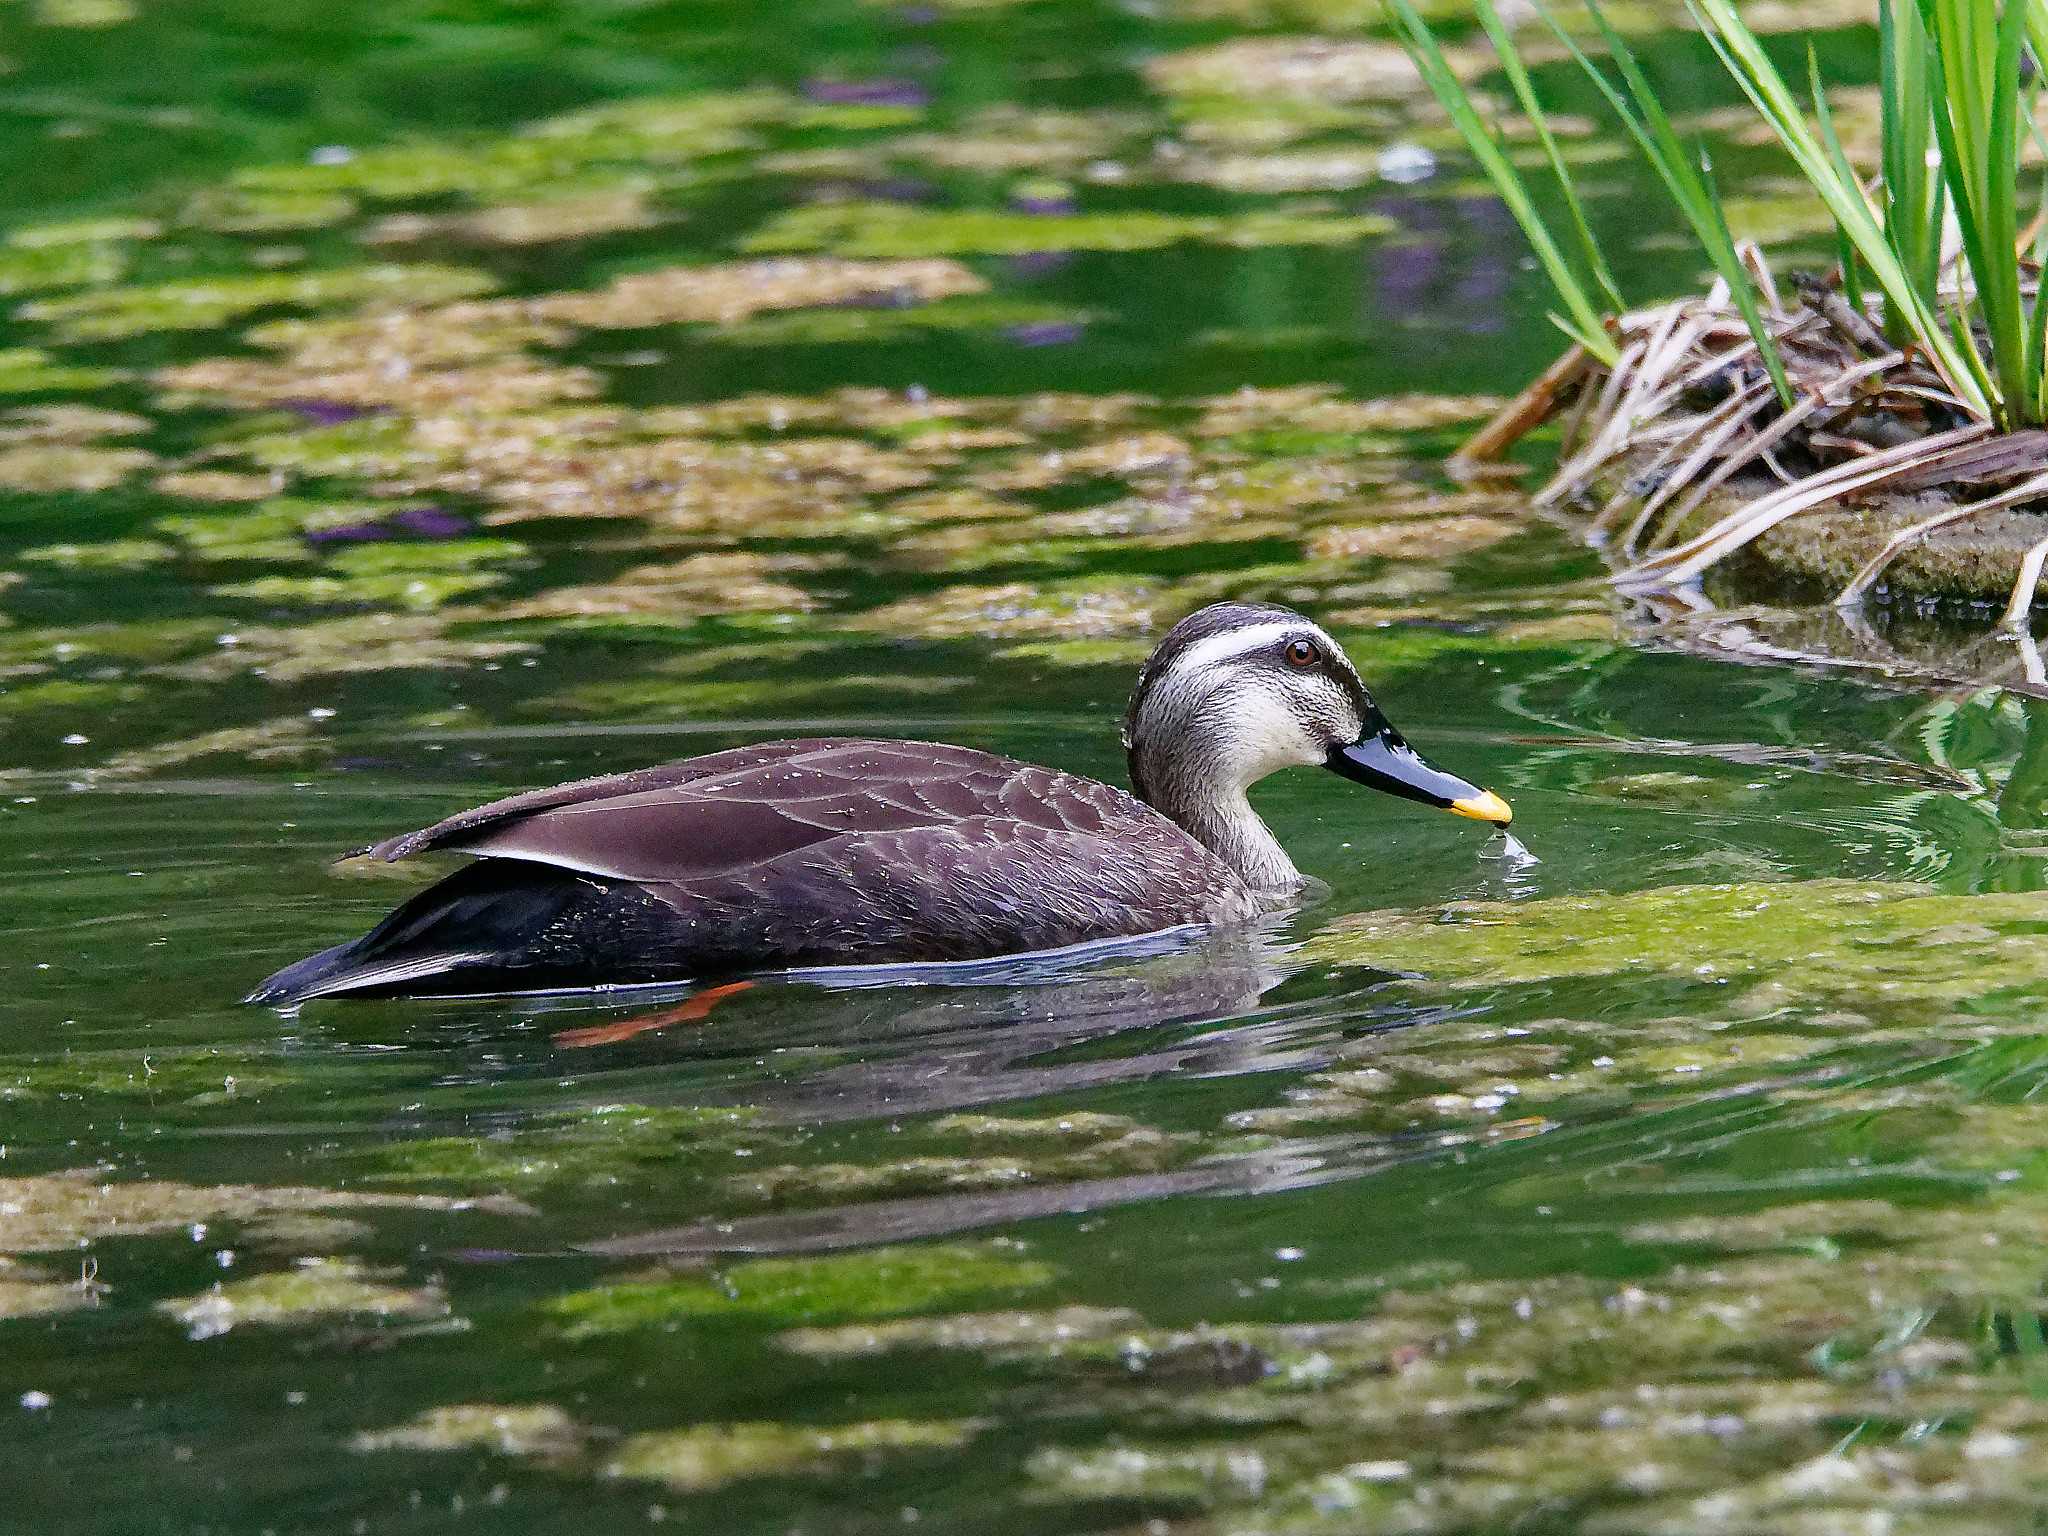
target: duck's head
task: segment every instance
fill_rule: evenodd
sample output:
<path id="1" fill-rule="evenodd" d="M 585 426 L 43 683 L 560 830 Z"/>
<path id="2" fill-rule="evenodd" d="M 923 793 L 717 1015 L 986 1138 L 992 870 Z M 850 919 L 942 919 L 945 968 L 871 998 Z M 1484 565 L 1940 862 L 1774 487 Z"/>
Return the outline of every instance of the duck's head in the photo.
<path id="1" fill-rule="evenodd" d="M 1343 650 L 1320 626 L 1284 606 L 1232 602 L 1210 605 L 1182 620 L 1169 632 L 1143 667 L 1125 715 L 1123 735 L 1135 792 L 1230 862 L 1257 888 L 1280 888 L 1299 883 L 1299 874 L 1250 809 L 1244 794 L 1251 784 L 1286 766 L 1317 765 L 1389 793 L 1500 826 L 1508 825 L 1512 812 L 1500 796 L 1436 767 L 1414 751 L 1388 721 Z"/>

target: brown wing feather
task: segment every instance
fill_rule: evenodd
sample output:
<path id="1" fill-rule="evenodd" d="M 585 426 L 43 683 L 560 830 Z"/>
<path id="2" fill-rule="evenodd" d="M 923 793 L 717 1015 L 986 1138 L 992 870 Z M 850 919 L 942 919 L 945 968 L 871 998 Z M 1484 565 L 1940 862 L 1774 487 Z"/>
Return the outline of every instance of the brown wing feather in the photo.
<path id="1" fill-rule="evenodd" d="M 822 739 L 799 739 L 753 745 L 620 774 L 598 776 L 510 796 L 464 811 L 427 827 L 383 840 L 363 852 L 390 862 L 432 849 L 463 849 L 471 836 L 517 819 L 564 806 L 617 799 L 644 792 L 656 791 L 789 757 L 826 744 Z"/>
<path id="2" fill-rule="evenodd" d="M 458 968 L 467 980 L 553 978 L 651 979 L 803 966 L 983 958 L 1248 916 L 1262 907 L 1234 872 L 1172 822 L 1110 785 L 962 747 L 900 741 L 813 739 L 769 743 L 506 798 L 377 846 L 386 859 L 437 848 L 490 856 L 499 884 L 460 871 L 386 921 L 438 923 L 431 936 L 441 950 L 470 933 L 487 946 L 481 961 Z M 541 927 L 503 933 L 486 922 L 528 895 L 546 909 Z M 379 955 L 404 945 L 381 931 Z M 479 890 L 500 903 L 472 913 Z"/>
<path id="3" fill-rule="evenodd" d="M 975 825 L 975 843 L 1026 827 L 1087 838 L 1110 831 L 1149 844 L 1157 837 L 1172 854 L 1206 860 L 1206 854 L 1157 814 L 1109 785 L 968 748 L 908 741 L 821 738 L 767 743 L 509 797 L 381 843 L 369 851 L 390 861 L 430 849 L 523 859 L 587 873 L 648 883 L 699 887 L 721 875 L 734 875 L 846 840 L 909 852 L 897 835 Z M 1106 856 L 1093 846 L 1073 849 L 1099 870 Z M 953 846 L 943 838 L 918 847 L 921 854 Z"/>

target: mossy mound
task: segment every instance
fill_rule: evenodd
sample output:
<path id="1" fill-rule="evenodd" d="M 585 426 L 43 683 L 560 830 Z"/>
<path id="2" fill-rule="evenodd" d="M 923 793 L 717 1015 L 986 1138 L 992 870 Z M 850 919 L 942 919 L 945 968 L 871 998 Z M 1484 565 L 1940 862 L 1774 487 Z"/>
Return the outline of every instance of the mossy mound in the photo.
<path id="1" fill-rule="evenodd" d="M 1959 506 L 1967 498 L 1937 492 L 1883 494 L 1867 500 L 1831 502 L 1778 524 L 1757 538 L 1746 551 L 1752 570 L 1824 588 L 1829 595 L 1842 589 L 1903 530 Z M 2048 513 L 2025 509 L 1982 512 L 1934 529 L 1900 550 L 1885 568 L 1880 590 L 1899 601 L 1926 599 L 2004 604 L 2009 599 L 2027 549 L 2048 536 Z M 1724 517 L 1780 487 L 1776 479 L 1743 474 L 1711 493 L 1676 527 L 1659 538 L 1671 545 L 1696 535 Z M 2036 602 L 2048 602 L 2048 590 Z"/>

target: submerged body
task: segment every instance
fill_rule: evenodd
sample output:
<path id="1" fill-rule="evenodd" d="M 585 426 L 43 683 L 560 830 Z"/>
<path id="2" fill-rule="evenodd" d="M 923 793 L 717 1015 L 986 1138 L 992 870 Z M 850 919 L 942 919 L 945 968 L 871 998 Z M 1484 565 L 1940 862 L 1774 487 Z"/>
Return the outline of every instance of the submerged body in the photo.
<path id="1" fill-rule="evenodd" d="M 1257 604 L 1205 608 L 1172 631 L 1142 672 L 1124 728 L 1137 797 L 1091 779 L 962 747 L 911 741 L 819 738 L 773 742 L 512 796 L 364 850 L 389 861 L 428 851 L 470 853 L 477 861 L 414 897 L 362 938 L 306 958 L 268 978 L 248 1000 L 279 1005 L 331 994 L 472 993 L 676 980 L 813 966 L 973 960 L 1202 924 L 1237 923 L 1286 899 L 1302 879 L 1243 795 L 1250 782 L 1290 763 L 1320 762 L 1358 780 L 1505 825 L 1505 802 L 1424 764 L 1387 725 L 1333 640 L 1297 614 Z"/>

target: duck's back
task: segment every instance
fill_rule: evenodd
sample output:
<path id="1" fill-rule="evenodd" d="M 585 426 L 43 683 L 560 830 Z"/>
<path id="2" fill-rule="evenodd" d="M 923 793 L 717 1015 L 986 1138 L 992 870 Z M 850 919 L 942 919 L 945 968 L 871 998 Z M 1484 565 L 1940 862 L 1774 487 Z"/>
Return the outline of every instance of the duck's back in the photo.
<path id="1" fill-rule="evenodd" d="M 1241 917 L 1257 904 L 1233 871 L 1164 817 L 1122 791 L 1090 779 L 966 748 L 911 741 L 819 738 L 768 743 L 510 797 L 368 849 L 386 860 L 435 849 L 481 855 L 478 862 L 412 900 L 362 940 L 292 966 L 257 991 L 259 1000 L 282 1001 L 334 991 L 461 989 L 665 979 L 801 966 L 976 959 Z"/>

